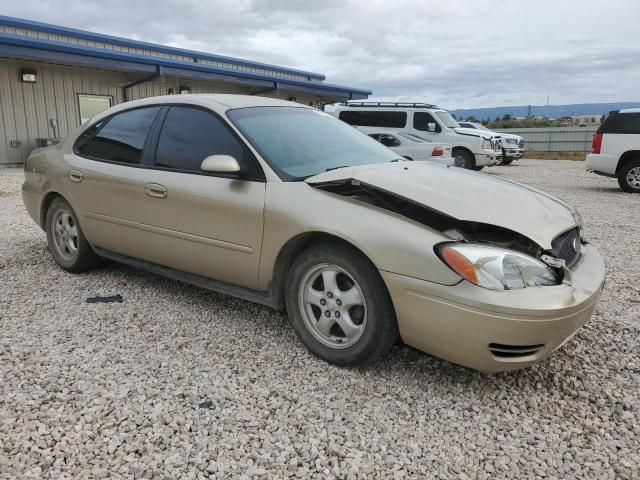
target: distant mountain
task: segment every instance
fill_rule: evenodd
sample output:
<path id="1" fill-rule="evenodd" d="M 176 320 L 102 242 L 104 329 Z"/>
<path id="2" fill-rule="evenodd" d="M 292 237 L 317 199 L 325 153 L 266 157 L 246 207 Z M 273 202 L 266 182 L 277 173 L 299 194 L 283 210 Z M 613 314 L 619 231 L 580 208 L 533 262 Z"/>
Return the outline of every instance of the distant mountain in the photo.
<path id="1" fill-rule="evenodd" d="M 563 116 L 580 115 L 598 115 L 607 114 L 611 111 L 626 108 L 640 108 L 640 102 L 618 102 L 616 103 L 602 103 L 580 104 L 556 105 L 541 105 L 531 106 L 531 115 L 535 116 L 539 115 L 551 118 L 558 118 Z M 527 116 L 529 106 L 524 105 L 522 106 L 516 106 L 494 107 L 470 109 L 462 109 L 450 110 L 456 117 L 465 119 L 472 116 L 479 120 L 494 119 L 498 116 L 501 118 L 507 113 L 513 117 L 523 117 Z"/>

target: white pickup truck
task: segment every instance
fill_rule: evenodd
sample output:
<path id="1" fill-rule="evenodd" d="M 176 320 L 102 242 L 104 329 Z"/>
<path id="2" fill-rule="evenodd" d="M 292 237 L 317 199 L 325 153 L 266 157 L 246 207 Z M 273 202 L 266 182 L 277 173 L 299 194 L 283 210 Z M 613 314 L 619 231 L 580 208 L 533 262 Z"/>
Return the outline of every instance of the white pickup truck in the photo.
<path id="1" fill-rule="evenodd" d="M 338 105 L 332 113 L 340 119 L 366 133 L 395 132 L 404 132 L 416 134 L 430 141 L 446 143 L 452 145 L 452 153 L 456 166 L 477 170 L 499 163 L 502 159 L 502 148 L 499 134 L 471 129 L 462 128 L 447 111 L 432 105 L 421 103 L 403 103 L 352 101 Z"/>
<path id="2" fill-rule="evenodd" d="M 585 168 L 589 171 L 603 175 L 617 178 L 621 190 L 632 193 L 640 193 L 640 108 L 624 109 L 610 114 L 600 126 L 593 137 L 592 146 L 592 152 L 586 156 Z"/>
<path id="3" fill-rule="evenodd" d="M 502 150 L 502 154 L 503 156 L 501 164 L 504 165 L 510 165 L 514 160 L 518 160 L 523 156 L 525 149 L 525 145 L 524 138 L 518 135 L 501 132 L 494 132 L 483 125 L 479 123 L 471 122 L 458 122 L 462 127 L 480 130 L 487 132 L 494 133 L 501 136 Z"/>

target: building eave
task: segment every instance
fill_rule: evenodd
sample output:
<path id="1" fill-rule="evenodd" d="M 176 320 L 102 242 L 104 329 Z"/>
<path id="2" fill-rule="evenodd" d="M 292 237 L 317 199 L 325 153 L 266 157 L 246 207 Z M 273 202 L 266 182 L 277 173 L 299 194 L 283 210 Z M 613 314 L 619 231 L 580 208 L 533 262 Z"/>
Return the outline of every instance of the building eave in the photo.
<path id="1" fill-rule="evenodd" d="M 69 62 L 79 63 L 83 65 L 120 71 L 153 71 L 159 67 L 165 68 L 168 73 L 187 78 L 202 78 L 204 74 L 217 75 L 227 80 L 236 79 L 250 82 L 255 80 L 259 84 L 269 83 L 316 92 L 322 92 L 349 98 L 365 98 L 371 95 L 371 91 L 321 82 L 297 80 L 254 72 L 249 72 L 222 67 L 181 61 L 151 56 L 98 48 L 87 46 L 4 33 L 0 33 L 0 54 L 13 57 L 20 57 L 19 52 L 26 58 L 48 61 L 62 61 L 65 56 Z"/>
<path id="2" fill-rule="evenodd" d="M 57 35 L 62 35 L 95 42 L 109 43 L 125 47 L 152 50 L 163 53 L 194 57 L 219 62 L 226 62 L 253 68 L 266 69 L 286 74 L 302 75 L 320 81 L 325 80 L 325 75 L 317 73 L 258 62 L 227 56 L 219 55 L 163 45 L 92 32 L 30 20 L 0 15 L 0 24 L 22 29 L 29 29 Z"/>

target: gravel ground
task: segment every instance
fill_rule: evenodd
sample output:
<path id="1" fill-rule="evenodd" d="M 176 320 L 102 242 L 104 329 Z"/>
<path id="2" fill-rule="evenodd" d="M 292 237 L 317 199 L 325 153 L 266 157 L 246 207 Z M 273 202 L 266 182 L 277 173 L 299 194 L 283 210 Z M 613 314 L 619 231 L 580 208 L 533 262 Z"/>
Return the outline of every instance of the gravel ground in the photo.
<path id="1" fill-rule="evenodd" d="M 609 280 L 593 319 L 574 339 L 544 362 L 520 372 L 486 375 L 465 369 L 399 345 L 377 365 L 361 369 L 339 369 L 308 355 L 282 316 L 266 308 L 113 264 L 83 275 L 70 275 L 57 268 L 47 250 L 45 235 L 28 219 L 20 200 L 21 170 L 0 172 L 0 478 L 238 478 L 263 477 L 336 478 L 640 478 L 640 260 L 638 239 L 640 196 L 620 193 L 614 180 L 587 174 L 579 162 L 525 160 L 508 167 L 494 167 L 488 173 L 531 184 L 569 201 L 583 213 L 587 236 L 606 257 Z M 89 295 L 122 293 L 124 303 L 86 304 Z"/>

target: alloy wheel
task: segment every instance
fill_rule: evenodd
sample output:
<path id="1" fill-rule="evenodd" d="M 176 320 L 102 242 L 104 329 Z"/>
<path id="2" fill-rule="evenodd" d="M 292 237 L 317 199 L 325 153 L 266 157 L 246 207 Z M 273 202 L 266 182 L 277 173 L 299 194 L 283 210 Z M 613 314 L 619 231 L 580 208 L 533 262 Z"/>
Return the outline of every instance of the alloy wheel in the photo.
<path id="1" fill-rule="evenodd" d="M 72 216 L 66 209 L 60 209 L 55 214 L 52 224 L 54 245 L 59 255 L 66 261 L 72 261 L 78 256 L 78 229 Z"/>
<path id="2" fill-rule="evenodd" d="M 313 267 L 305 274 L 300 283 L 298 299 L 299 308 L 306 327 L 311 334 L 319 341 L 330 348 L 339 349 L 347 348 L 353 345 L 362 337 L 367 325 L 367 312 L 366 301 L 361 287 L 345 269 L 333 264 L 321 264 Z"/>
<path id="3" fill-rule="evenodd" d="M 640 165 L 639 167 L 635 167 L 630 170 L 627 172 L 626 179 L 628 184 L 632 187 L 638 189 L 640 189 Z"/>

